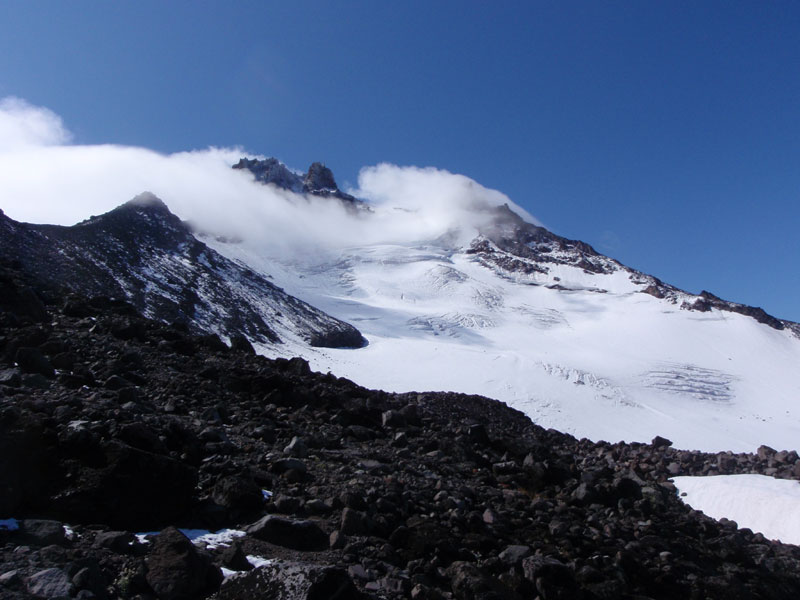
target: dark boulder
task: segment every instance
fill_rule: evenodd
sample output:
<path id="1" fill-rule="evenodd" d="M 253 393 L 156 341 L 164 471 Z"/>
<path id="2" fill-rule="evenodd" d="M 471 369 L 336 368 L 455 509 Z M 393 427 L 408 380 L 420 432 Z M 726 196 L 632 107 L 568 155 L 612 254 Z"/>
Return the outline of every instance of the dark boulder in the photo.
<path id="1" fill-rule="evenodd" d="M 28 544 L 33 544 L 41 546 L 54 545 L 65 545 L 67 542 L 65 531 L 62 523 L 58 521 L 39 519 L 26 519 L 22 521 L 21 534 L 22 541 Z"/>
<path id="2" fill-rule="evenodd" d="M 51 600 L 66 600 L 71 597 L 72 585 L 66 572 L 57 568 L 49 568 L 37 572 L 30 577 L 27 582 L 27 590 L 33 597 Z"/>
<path id="3" fill-rule="evenodd" d="M 93 547 L 98 548 L 104 548 L 116 553 L 123 554 L 130 552 L 136 546 L 136 539 L 132 533 L 123 531 L 108 531 L 101 532 L 96 535 L 93 543 Z"/>
<path id="4" fill-rule="evenodd" d="M 146 560 L 147 571 L 146 580 L 160 600 L 189 600 L 200 597 L 217 589 L 222 581 L 222 575 L 219 569 L 213 566 L 205 557 L 200 555 L 190 540 L 174 527 L 167 527 L 152 540 L 152 548 Z"/>
<path id="5" fill-rule="evenodd" d="M 261 489 L 252 479 L 242 476 L 229 476 L 221 479 L 215 484 L 212 497 L 215 503 L 230 509 L 251 510 L 257 509 L 263 506 L 263 493 Z"/>
<path id="6" fill-rule="evenodd" d="M 67 522 L 101 522 L 120 529 L 134 530 L 167 524 L 185 514 L 191 506 L 197 481 L 197 470 L 169 457 L 150 453 L 116 442 L 103 445 L 103 465 L 96 468 L 84 465 L 78 470 L 77 475 L 54 498 L 53 505 Z"/>
<path id="7" fill-rule="evenodd" d="M 0 423 L 0 501 L 0 515 L 14 515 L 24 504 L 27 508 L 36 507 L 46 502 L 47 490 L 58 473 L 57 460 L 53 440 L 48 438 L 43 423 L 37 418 L 27 413 L 14 418 L 12 422 Z"/>
<path id="8" fill-rule="evenodd" d="M 49 360 L 38 348 L 20 347 L 15 354 L 15 361 L 23 372 L 28 373 L 44 375 L 46 377 L 51 378 L 55 376 L 55 372 L 53 367 Z"/>
<path id="9" fill-rule="evenodd" d="M 247 534 L 272 544 L 303 551 L 325 550 L 329 545 L 329 536 L 323 532 L 315 522 L 307 520 L 296 520 L 272 515 L 268 515 L 244 529 Z"/>

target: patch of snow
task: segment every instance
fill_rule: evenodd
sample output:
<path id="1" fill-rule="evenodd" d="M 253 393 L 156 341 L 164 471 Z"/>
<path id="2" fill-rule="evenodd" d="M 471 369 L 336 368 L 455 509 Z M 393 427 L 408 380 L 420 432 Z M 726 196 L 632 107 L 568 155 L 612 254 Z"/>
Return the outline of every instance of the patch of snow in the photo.
<path id="1" fill-rule="evenodd" d="M 682 476 L 673 479 L 682 500 L 691 507 L 715 519 L 726 518 L 736 522 L 740 528 L 748 528 L 755 532 L 760 532 L 767 538 L 791 544 L 800 544 L 800 485 L 797 481 L 778 479 L 762 475 L 744 474 L 740 475 L 721 475 L 700 477 Z"/>
<path id="2" fill-rule="evenodd" d="M 275 559 L 270 559 L 256 555 L 247 555 L 246 558 L 249 563 L 255 568 L 263 567 L 272 563 Z"/>

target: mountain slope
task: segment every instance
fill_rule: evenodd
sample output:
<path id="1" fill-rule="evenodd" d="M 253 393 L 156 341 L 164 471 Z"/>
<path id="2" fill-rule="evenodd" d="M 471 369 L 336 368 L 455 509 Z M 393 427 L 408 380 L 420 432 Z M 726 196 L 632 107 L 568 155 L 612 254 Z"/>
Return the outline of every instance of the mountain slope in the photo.
<path id="1" fill-rule="evenodd" d="M 264 274 L 255 273 L 228 260 L 196 239 L 188 228 L 159 200 L 150 194 L 142 195 L 106 214 L 69 227 L 22 224 L 0 215 L 0 253 L 7 258 L 17 260 L 40 281 L 57 290 L 69 290 L 83 294 L 112 296 L 127 300 L 145 315 L 166 322 L 182 322 L 195 331 L 215 333 L 227 338 L 243 336 L 256 343 L 271 345 L 286 341 L 298 346 L 359 347 L 365 342 L 356 329 L 289 295 L 269 281 Z"/>
<path id="2" fill-rule="evenodd" d="M 488 218 L 469 236 L 455 234 L 409 242 L 379 243 L 343 248 L 318 260 L 267 254 L 255 245 L 209 242 L 222 253 L 259 270 L 267 269 L 285 289 L 331 314 L 358 325 L 371 344 L 358 352 L 300 350 L 315 368 L 351 378 L 362 385 L 401 392 L 416 390 L 447 390 L 486 395 L 501 400 L 525 412 L 539 424 L 593 439 L 640 441 L 664 434 L 680 447 L 713 450 L 753 450 L 762 444 L 795 449 L 800 438 L 800 384 L 794 376 L 800 360 L 800 341 L 797 324 L 776 319 L 759 309 L 724 301 L 708 293 L 693 295 L 595 252 L 587 243 L 565 239 L 522 219 L 506 206 L 480 208 Z"/>
<path id="3" fill-rule="evenodd" d="M 800 548 L 770 540 L 729 520 L 715 521 L 682 503 L 669 477 L 724 472 L 774 472 L 787 479 L 800 477 L 798 454 L 761 449 L 754 455 L 706 454 L 676 450 L 661 438 L 647 444 L 597 444 L 538 427 L 519 412 L 491 399 L 453 394 L 394 394 L 361 388 L 346 379 L 311 372 L 304 360 L 270 360 L 189 336 L 182 328 L 140 318 L 126 303 L 76 298 L 70 310 L 39 300 L 38 316 L 7 299 L 48 297 L 26 273 L 0 260 L 0 545 L 0 596 L 5 600 L 38 598 L 177 599 L 337 598 L 343 600 L 570 598 L 578 600 L 706 598 L 710 600 L 796 598 L 800 592 Z M 141 334 L 121 340 L 113 324 L 123 317 Z"/>

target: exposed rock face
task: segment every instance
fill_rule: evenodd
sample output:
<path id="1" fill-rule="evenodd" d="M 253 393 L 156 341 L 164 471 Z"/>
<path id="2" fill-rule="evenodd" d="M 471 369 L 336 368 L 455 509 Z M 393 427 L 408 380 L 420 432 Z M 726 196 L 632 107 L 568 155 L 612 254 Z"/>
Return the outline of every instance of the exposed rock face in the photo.
<path id="1" fill-rule="evenodd" d="M 264 160 L 242 158 L 238 163 L 233 166 L 234 169 L 247 170 L 253 174 L 256 180 L 265 184 L 273 184 L 281 188 L 290 190 L 299 193 L 303 191 L 303 179 L 298 175 L 289 170 L 285 165 L 280 162 L 275 158 L 268 158 Z"/>
<path id="2" fill-rule="evenodd" d="M 313 162 L 305 175 L 301 176 L 289 171 L 287 167 L 274 158 L 268 158 L 263 160 L 243 158 L 232 168 L 249 170 L 260 183 L 269 184 L 298 193 L 303 193 L 320 197 L 335 198 L 343 202 L 349 208 L 363 207 L 362 203 L 352 196 L 343 192 L 339 189 L 331 170 L 320 162 Z"/>
<path id="3" fill-rule="evenodd" d="M 320 191 L 324 191 L 328 192 L 338 190 L 332 171 L 323 164 L 315 161 L 309 168 L 307 173 L 304 178 L 303 183 L 304 190 L 309 193 L 314 193 Z"/>
<path id="4" fill-rule="evenodd" d="M 19 261 L 34 276 L 36 281 L 57 293 L 72 292 L 81 294 L 109 296 L 128 301 L 140 312 L 159 321 L 184 323 L 193 333 L 204 332 L 266 344 L 280 343 L 282 337 L 294 336 L 314 346 L 335 347 L 360 347 L 365 343 L 360 333 L 353 327 L 289 295 L 263 277 L 223 257 L 195 238 L 189 228 L 170 212 L 162 202 L 150 194 L 142 195 L 106 214 L 69 227 L 22 224 L 0 215 L 0 253 L 7 258 Z M 23 288 L 4 298 L 8 308 L 22 307 L 35 318 L 41 319 L 42 304 L 30 300 L 31 293 Z M 51 369 L 32 349 L 20 349 L 26 352 L 22 361 L 30 370 L 47 375 Z M 136 332 L 129 329 L 127 335 L 134 337 Z"/>
<path id="5" fill-rule="evenodd" d="M 391 394 L 362 388 L 345 379 L 312 372 L 303 360 L 270 360 L 180 328 L 137 316 L 130 305 L 111 301 L 52 297 L 16 266 L 0 264 L 0 279 L 12 295 L 27 288 L 41 300 L 47 317 L 43 322 L 22 307 L 0 310 L 0 370 L 11 374 L 0 379 L 0 453 L 2 518 L 16 517 L 21 526 L 0 525 L 0 596 L 13 600 L 36 597 L 159 598 L 324 598 L 607 598 L 792 598 L 800 596 L 800 548 L 770 541 L 729 521 L 716 522 L 682 504 L 669 480 L 672 475 L 756 472 L 800 479 L 800 456 L 764 446 L 755 454 L 705 454 L 674 449 L 664 437 L 647 444 L 595 443 L 538 427 L 518 411 L 486 398 L 445 393 Z M 196 529 L 233 528 L 241 532 L 234 545 L 204 548 L 190 543 L 174 526 Z M 23 372 L 14 361 L 18 347 L 37 348 L 55 367 L 54 377 Z M 132 534 L 169 527 L 143 544 Z M 220 587 L 219 566 L 240 571 Z M 274 558 L 276 562 L 250 570 L 243 561 Z M 149 489 L 135 492 L 136 481 Z M 300 443 L 302 458 L 292 455 Z"/>

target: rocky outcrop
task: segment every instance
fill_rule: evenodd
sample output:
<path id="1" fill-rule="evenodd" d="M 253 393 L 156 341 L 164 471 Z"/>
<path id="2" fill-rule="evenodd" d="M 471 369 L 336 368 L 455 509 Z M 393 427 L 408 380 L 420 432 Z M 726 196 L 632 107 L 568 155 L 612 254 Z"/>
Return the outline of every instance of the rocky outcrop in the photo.
<path id="1" fill-rule="evenodd" d="M 266 184 L 272 184 L 278 187 L 299 193 L 303 191 L 303 178 L 290 170 L 282 163 L 275 158 L 268 158 L 263 160 L 255 159 L 241 158 L 237 164 L 233 165 L 233 169 L 242 170 L 246 170 L 252 173 L 256 181 Z"/>
<path id="2" fill-rule="evenodd" d="M 275 158 L 259 159 L 249 159 L 245 157 L 232 167 L 236 169 L 247 170 L 253 174 L 255 180 L 265 184 L 269 184 L 298 193 L 303 193 L 318 197 L 333 198 L 343 202 L 347 208 L 364 208 L 363 203 L 351 195 L 340 190 L 330 169 L 320 162 L 313 162 L 304 176 L 292 172 Z"/>

